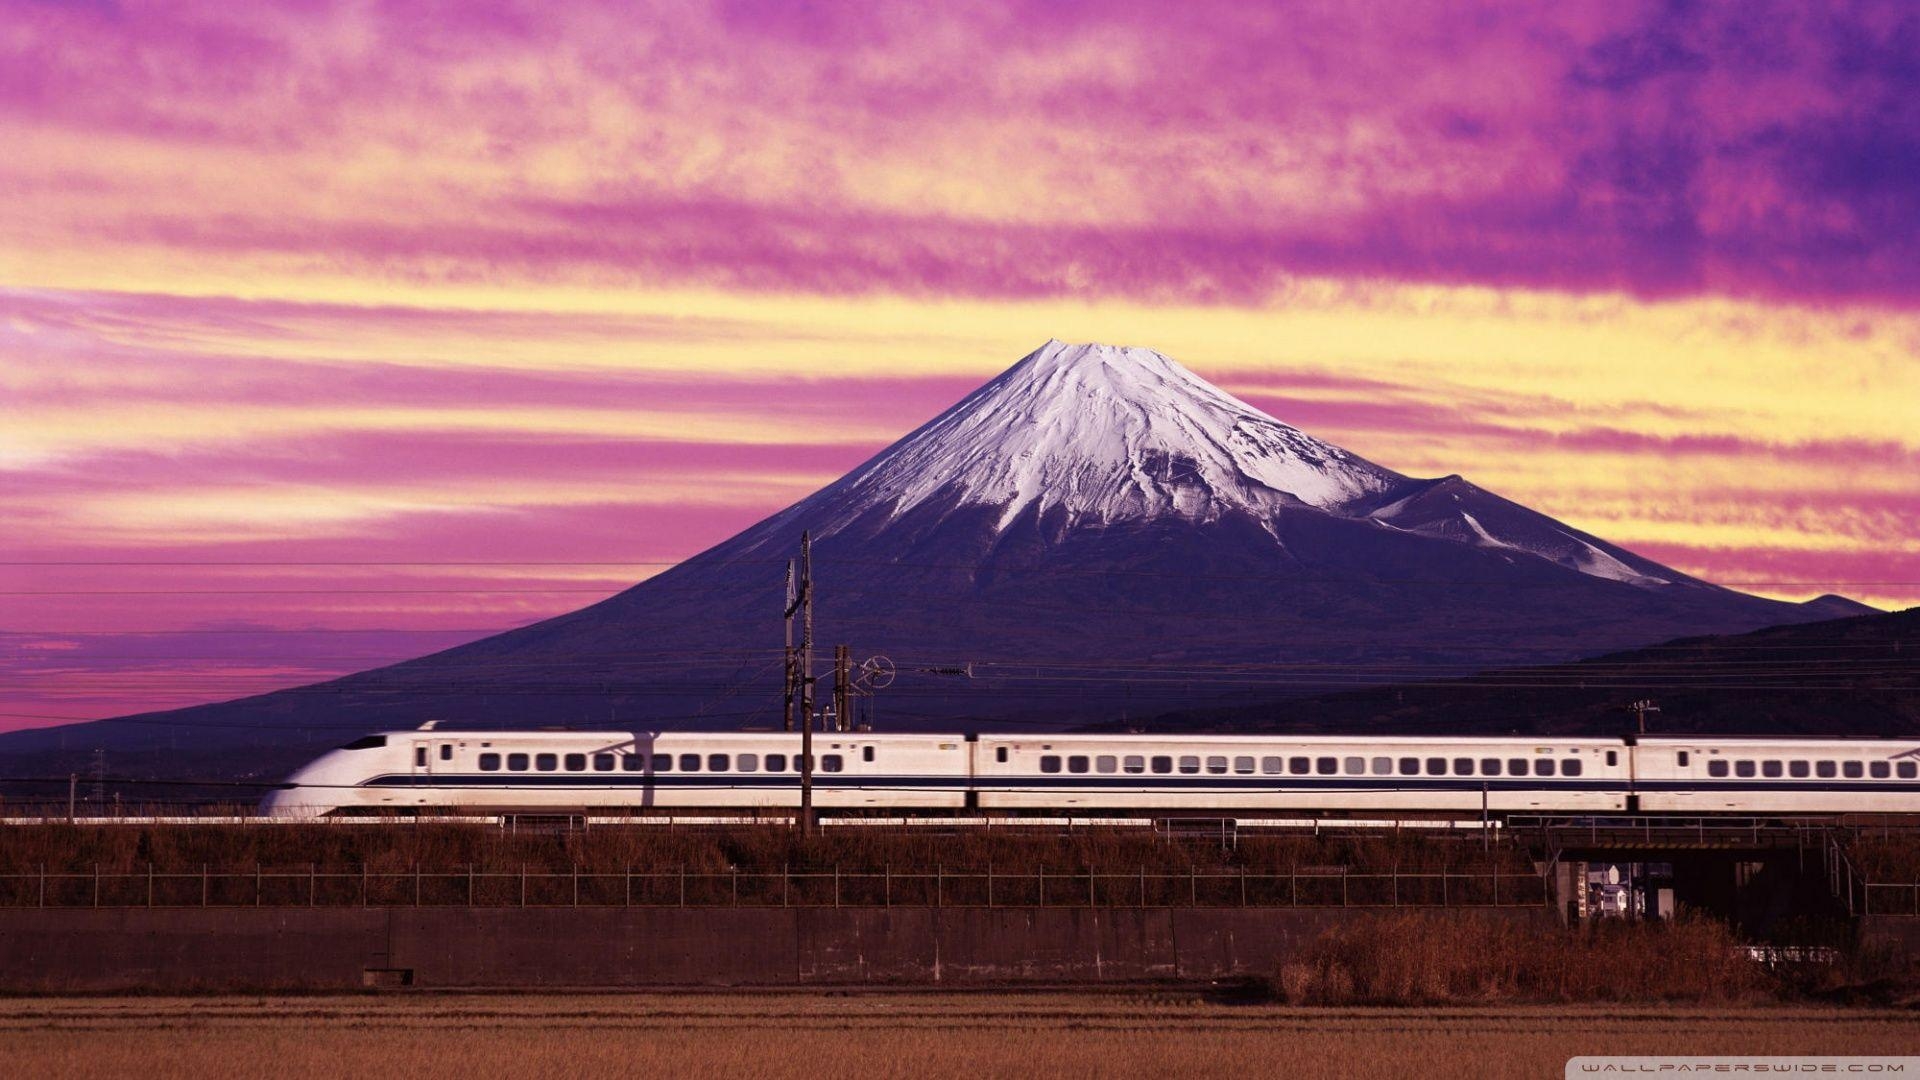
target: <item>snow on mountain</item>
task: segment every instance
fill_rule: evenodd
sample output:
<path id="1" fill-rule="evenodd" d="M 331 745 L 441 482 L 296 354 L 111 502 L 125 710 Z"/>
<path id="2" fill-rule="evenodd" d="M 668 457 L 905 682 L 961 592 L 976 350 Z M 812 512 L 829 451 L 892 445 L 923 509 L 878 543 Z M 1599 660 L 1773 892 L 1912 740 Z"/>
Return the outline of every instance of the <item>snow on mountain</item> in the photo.
<path id="1" fill-rule="evenodd" d="M 1153 349 L 1052 341 L 818 496 L 853 515 L 881 507 L 896 517 L 937 498 L 998 508 L 1000 528 L 1029 512 L 1064 511 L 1068 527 L 1172 516 L 1205 523 L 1237 510 L 1264 522 L 1286 507 L 1331 509 L 1404 483 L 1405 478 L 1280 422 L 1219 389 Z"/>
<path id="2" fill-rule="evenodd" d="M 1709 588 L 1706 584 L 1477 487 L 1456 474 L 1436 480 L 1410 481 L 1374 505 L 1346 508 L 1382 526 L 1401 531 L 1544 560 L 1593 577 L 1645 587 L 1680 585 Z"/>
<path id="3" fill-rule="evenodd" d="M 1314 512 L 1366 522 L 1374 526 L 1550 562 L 1585 575 L 1645 587 L 1701 583 L 1485 491 L 1455 476 L 1434 480 L 1412 479 L 1313 437 L 1229 394 L 1152 349 L 1051 341 L 853 472 L 773 520 L 775 534 L 795 520 L 810 521 L 822 537 L 878 515 L 891 522 L 917 511 L 946 515 L 985 507 L 998 531 L 1029 514 L 1050 519 L 1058 536 L 1083 528 L 1172 519 L 1205 525 L 1230 516 L 1251 522 L 1280 544 L 1280 524 L 1288 513 Z"/>

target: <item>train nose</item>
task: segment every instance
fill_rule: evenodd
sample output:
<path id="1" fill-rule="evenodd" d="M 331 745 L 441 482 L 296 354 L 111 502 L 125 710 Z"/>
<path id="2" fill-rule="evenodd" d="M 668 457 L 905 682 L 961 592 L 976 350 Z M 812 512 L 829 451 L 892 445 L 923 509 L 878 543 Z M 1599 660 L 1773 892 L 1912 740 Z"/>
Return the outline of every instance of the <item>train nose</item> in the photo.
<path id="1" fill-rule="evenodd" d="M 328 774 L 327 761 L 323 758 L 295 772 L 264 795 L 259 804 L 258 810 L 262 815 L 283 818 L 320 817 L 338 806 L 336 795 L 326 780 Z"/>
<path id="2" fill-rule="evenodd" d="M 279 785 L 265 794 L 258 805 L 258 811 L 262 816 L 279 817 L 305 817 L 318 816 L 325 809 L 315 804 L 297 783 L 287 782 Z"/>

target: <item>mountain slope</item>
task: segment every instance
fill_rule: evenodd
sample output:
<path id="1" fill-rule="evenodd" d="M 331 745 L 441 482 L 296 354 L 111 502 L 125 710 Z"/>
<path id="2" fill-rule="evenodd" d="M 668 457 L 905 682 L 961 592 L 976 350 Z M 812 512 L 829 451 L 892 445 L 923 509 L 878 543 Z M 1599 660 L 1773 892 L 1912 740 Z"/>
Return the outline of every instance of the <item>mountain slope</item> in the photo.
<path id="1" fill-rule="evenodd" d="M 778 723 L 780 617 L 786 568 L 804 529 L 814 533 L 820 640 L 891 655 L 903 674 L 875 703 L 880 725 L 948 728 L 1070 723 L 1163 710 L 1182 703 L 1243 701 L 1297 688 L 1282 677 L 1288 665 L 1335 665 L 1368 682 L 1569 658 L 1675 637 L 1830 617 L 1832 604 L 1815 609 L 1748 596 L 1693 579 L 1453 478 L 1408 479 L 1253 409 L 1151 350 L 1050 342 L 944 413 L 823 490 L 667 572 L 583 610 L 405 664 L 240 701 L 0 738 L 0 755 L 99 745 L 135 752 L 190 740 L 203 753 L 228 748 L 262 772 L 293 764 L 308 752 L 287 733 L 336 735 L 436 720 L 481 725 L 762 726 Z"/>
<path id="2" fill-rule="evenodd" d="M 1352 730 L 1415 734 L 1586 734 L 1616 736 L 1635 730 L 1631 702 L 1650 698 L 1661 710 L 1648 715 L 1648 731 L 1657 734 L 1706 734 L 1855 736 L 1920 734 L 1920 608 L 1765 629 L 1744 634 L 1683 639 L 1566 664 L 1487 672 L 1464 677 L 1269 701 L 1256 706 L 1174 712 L 1135 724 L 1148 731 L 1305 733 Z"/>

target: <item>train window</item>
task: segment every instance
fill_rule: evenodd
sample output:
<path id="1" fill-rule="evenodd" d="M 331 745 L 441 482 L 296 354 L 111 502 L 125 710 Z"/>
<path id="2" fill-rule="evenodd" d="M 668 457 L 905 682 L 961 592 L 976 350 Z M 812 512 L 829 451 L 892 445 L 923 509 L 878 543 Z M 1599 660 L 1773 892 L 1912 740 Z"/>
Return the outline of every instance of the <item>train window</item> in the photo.
<path id="1" fill-rule="evenodd" d="M 758 754 L 743 753 L 736 756 L 736 765 L 739 772 L 758 772 L 760 762 Z"/>
<path id="2" fill-rule="evenodd" d="M 1315 771 L 1323 776 L 1337 773 L 1337 759 L 1332 757 L 1320 757 L 1315 760 Z"/>
<path id="3" fill-rule="evenodd" d="M 1426 759 L 1425 772 L 1429 775 L 1444 775 L 1446 771 L 1446 762 L 1444 758 L 1434 757 Z"/>
<path id="4" fill-rule="evenodd" d="M 444 761 L 452 759 L 453 753 L 453 748 L 452 744 L 441 744 L 439 748 L 439 758 Z"/>
<path id="5" fill-rule="evenodd" d="M 1789 763 L 1788 768 L 1789 777 L 1798 778 L 1805 778 L 1809 776 L 1811 770 L 1810 763 L 1804 760 L 1794 760 Z"/>
<path id="6" fill-rule="evenodd" d="M 1473 775 L 1475 770 L 1473 759 L 1461 757 L 1453 759 L 1453 772 L 1457 775 Z"/>
<path id="7" fill-rule="evenodd" d="M 1145 772 L 1146 765 L 1145 758 L 1140 755 L 1128 755 L 1124 758 L 1123 765 L 1124 771 L 1129 774 L 1140 774 Z"/>
<path id="8" fill-rule="evenodd" d="M 596 753 L 593 757 L 593 767 L 595 771 L 613 771 L 615 767 L 615 756 L 610 753 Z"/>
<path id="9" fill-rule="evenodd" d="M 1606 751 L 1606 763 L 1608 767 L 1613 767 L 1618 765 L 1618 755 L 1617 751 L 1611 749 Z M 1682 766 L 1686 766 L 1688 759 L 1688 755 L 1686 751 L 1681 751 L 1678 756 L 1678 763 Z"/>
<path id="10" fill-rule="evenodd" d="M 1836 762 L 1829 760 L 1822 760 L 1814 763 L 1815 775 L 1820 778 L 1834 778 L 1837 774 Z"/>
<path id="11" fill-rule="evenodd" d="M 1913 761 L 1901 761 L 1896 764 L 1897 775 L 1902 779 L 1915 779 L 1920 773 L 1920 765 Z"/>
<path id="12" fill-rule="evenodd" d="M 510 771 L 526 771 L 529 766 L 529 756 L 524 753 L 512 753 L 507 756 L 507 766 Z"/>
<path id="13" fill-rule="evenodd" d="M 1683 767 L 1689 766 L 1690 762 L 1690 752 L 1685 750 L 1677 751 L 1676 758 L 1678 766 Z M 1609 766 L 1617 764 L 1617 755 L 1615 751 L 1609 750 L 1607 756 Z"/>
<path id="14" fill-rule="evenodd" d="M 1858 761 L 1841 762 L 1842 774 L 1845 778 L 1854 779 L 1862 778 L 1865 771 L 1863 763 Z"/>
<path id="15" fill-rule="evenodd" d="M 646 758 L 638 754 L 622 754 L 621 759 L 621 770 L 628 772 L 644 772 Z"/>
<path id="16" fill-rule="evenodd" d="M 498 771 L 501 766 L 501 756 L 496 753 L 484 753 L 479 755 L 478 766 L 480 770 L 489 772 Z"/>
<path id="17" fill-rule="evenodd" d="M 1372 772 L 1376 775 L 1391 775 L 1393 771 L 1393 760 L 1388 757 L 1374 757 L 1372 761 Z"/>
<path id="18" fill-rule="evenodd" d="M 1039 760 L 1039 772 L 1047 774 L 1060 773 L 1062 765 L 1060 755 L 1042 755 Z"/>
<path id="19" fill-rule="evenodd" d="M 1528 759 L 1522 758 L 1509 758 L 1507 762 L 1509 775 L 1518 776 L 1525 776 L 1529 771 Z"/>
<path id="20" fill-rule="evenodd" d="M 997 763 L 1006 763 L 1009 759 L 1009 751 L 1007 747 L 997 747 L 995 753 Z"/>
<path id="21" fill-rule="evenodd" d="M 678 767 L 681 772 L 699 772 L 701 767 L 701 758 L 699 754 L 679 754 L 678 759 Z"/>
<path id="22" fill-rule="evenodd" d="M 1869 762 L 1868 769 L 1869 776 L 1874 779 L 1887 779 L 1891 774 L 1891 770 L 1888 762 L 1881 761 Z"/>
<path id="23" fill-rule="evenodd" d="M 730 754 L 717 753 L 707 755 L 707 767 L 710 772 L 723 772 L 730 771 Z"/>
<path id="24" fill-rule="evenodd" d="M 1756 767 L 1754 762 L 1750 760 L 1739 760 L 1734 763 L 1735 776 L 1744 778 L 1752 778 L 1756 773 Z"/>
<path id="25" fill-rule="evenodd" d="M 415 754 L 415 765 L 418 767 L 424 767 L 428 764 L 427 755 L 427 749 L 424 747 L 416 747 Z"/>
<path id="26" fill-rule="evenodd" d="M 1570 758 L 1564 761 L 1562 767 L 1562 773 L 1566 776 L 1578 776 L 1582 774 L 1583 770 L 1583 763 L 1580 759 Z"/>
<path id="27" fill-rule="evenodd" d="M 1090 761 L 1087 755 L 1072 755 L 1067 757 L 1067 768 L 1070 773 L 1081 774 L 1087 773 L 1090 768 Z"/>
<path id="28" fill-rule="evenodd" d="M 1419 759 L 1411 757 L 1404 757 L 1399 759 L 1399 772 L 1403 775 L 1416 775 L 1419 771 Z"/>
<path id="29" fill-rule="evenodd" d="M 1151 771 L 1156 774 L 1166 774 L 1173 772 L 1173 760 L 1171 756 L 1157 755 L 1151 758 Z"/>
<path id="30" fill-rule="evenodd" d="M 1210 774 L 1224 774 L 1228 772 L 1229 764 L 1226 756 L 1215 755 L 1206 757 L 1206 771 Z"/>
<path id="31" fill-rule="evenodd" d="M 1729 764 L 1726 760 L 1712 759 L 1707 762 L 1707 772 L 1710 777 L 1725 778 L 1729 773 Z"/>
<path id="32" fill-rule="evenodd" d="M 1344 771 L 1349 774 L 1358 775 L 1364 775 L 1366 771 L 1366 763 L 1364 758 L 1355 756 L 1345 758 L 1344 765 Z"/>
<path id="33" fill-rule="evenodd" d="M 862 748 L 862 760 L 866 762 L 871 762 L 875 761 L 876 755 L 876 747 L 869 745 Z"/>
<path id="34" fill-rule="evenodd" d="M 1284 770 L 1284 759 L 1277 756 L 1266 756 L 1261 758 L 1261 772 L 1268 775 L 1281 774 Z"/>
<path id="35" fill-rule="evenodd" d="M 1482 775 L 1493 776 L 1498 776 L 1502 774 L 1502 760 L 1497 758 L 1485 758 L 1480 761 Z"/>
<path id="36" fill-rule="evenodd" d="M 565 755 L 564 762 L 567 771 L 585 771 L 587 765 L 585 754 L 572 753 Z"/>
<path id="37" fill-rule="evenodd" d="M 764 756 L 764 765 L 767 772 L 783 772 L 788 768 L 787 756 L 783 754 L 770 754 Z"/>
<path id="38" fill-rule="evenodd" d="M 829 773 L 837 773 L 843 771 L 844 763 L 842 755 L 836 754 L 828 754 L 820 756 L 821 771 Z"/>
<path id="39" fill-rule="evenodd" d="M 669 754 L 652 754 L 651 759 L 651 770 L 656 773 L 673 772 L 673 756 Z"/>
<path id="40" fill-rule="evenodd" d="M 1118 758 L 1113 755 L 1098 755 L 1095 759 L 1095 768 L 1098 773 L 1111 774 L 1116 772 L 1118 768 Z"/>
<path id="41" fill-rule="evenodd" d="M 1535 776 L 1548 777 L 1554 776 L 1556 772 L 1556 760 L 1551 758 L 1536 758 L 1533 763 L 1533 771 Z"/>
<path id="42" fill-rule="evenodd" d="M 1783 763 L 1776 760 L 1768 760 L 1761 763 L 1762 775 L 1769 778 L 1779 778 L 1783 772 Z"/>
<path id="43" fill-rule="evenodd" d="M 1310 771 L 1310 759 L 1302 756 L 1297 756 L 1289 759 L 1289 772 L 1296 775 L 1305 774 Z"/>
<path id="44" fill-rule="evenodd" d="M 1179 757 L 1178 766 L 1179 772 L 1183 774 L 1197 774 L 1200 770 L 1200 760 L 1198 756 L 1184 755 Z"/>
<path id="45" fill-rule="evenodd" d="M 551 753 L 541 753 L 535 755 L 534 765 L 537 771 L 549 772 L 558 770 L 558 755 Z"/>
<path id="46" fill-rule="evenodd" d="M 1236 756 L 1233 761 L 1233 769 L 1236 774 L 1251 774 L 1256 771 L 1254 756 Z"/>

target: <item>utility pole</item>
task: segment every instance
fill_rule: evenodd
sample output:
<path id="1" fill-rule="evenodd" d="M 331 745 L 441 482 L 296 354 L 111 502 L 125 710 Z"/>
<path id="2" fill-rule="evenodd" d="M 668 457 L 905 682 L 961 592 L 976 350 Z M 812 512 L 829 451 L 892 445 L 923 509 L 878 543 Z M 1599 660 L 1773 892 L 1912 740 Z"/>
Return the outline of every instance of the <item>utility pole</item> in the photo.
<path id="1" fill-rule="evenodd" d="M 851 678 L 850 646 L 838 645 L 835 651 L 834 683 L 833 692 L 836 729 L 843 732 L 855 730 L 849 709 L 850 703 L 849 697 Z"/>
<path id="2" fill-rule="evenodd" d="M 1646 714 L 1650 712 L 1661 712 L 1659 708 L 1651 699 L 1642 699 L 1632 703 L 1628 708 L 1635 712 L 1637 717 L 1637 729 L 1639 734 L 1644 735 L 1646 731 Z"/>
<path id="3" fill-rule="evenodd" d="M 69 824 L 74 824 L 76 817 L 76 802 L 78 773 L 70 773 L 69 782 L 69 797 L 68 816 Z"/>
<path id="4" fill-rule="evenodd" d="M 813 791 L 812 787 L 814 763 L 812 732 L 814 719 L 815 682 L 812 664 L 812 653 L 814 636 L 810 532 L 803 531 L 801 542 L 799 599 L 802 621 L 798 680 L 801 693 L 801 800 L 799 823 L 802 836 L 811 836 L 814 829 Z"/>
<path id="5" fill-rule="evenodd" d="M 796 590 L 794 561 L 790 560 L 786 569 L 785 602 L 785 641 L 783 657 L 784 669 L 784 731 L 791 732 L 795 730 L 795 709 L 797 689 L 797 669 L 794 645 L 794 618 L 798 605 Z"/>

